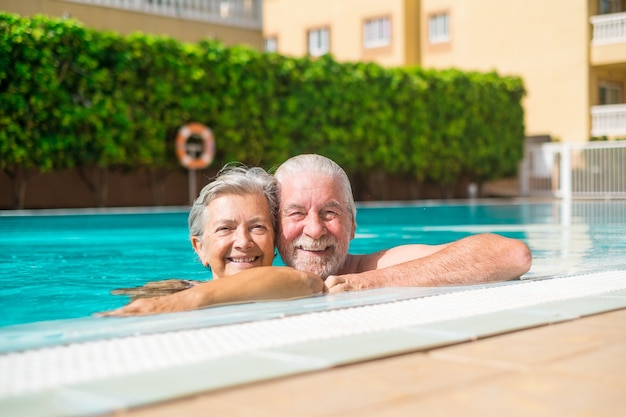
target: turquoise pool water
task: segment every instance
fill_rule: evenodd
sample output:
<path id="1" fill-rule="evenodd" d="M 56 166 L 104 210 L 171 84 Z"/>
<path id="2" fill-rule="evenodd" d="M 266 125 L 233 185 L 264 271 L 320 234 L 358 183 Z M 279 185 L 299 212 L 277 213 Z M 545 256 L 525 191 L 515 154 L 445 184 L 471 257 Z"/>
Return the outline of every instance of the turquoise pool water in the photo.
<path id="1" fill-rule="evenodd" d="M 210 279 L 210 273 L 201 266 L 188 241 L 185 211 L 110 212 L 102 213 L 83 211 L 36 212 L 2 212 L 0 219 L 0 327 L 44 321 L 88 317 L 94 313 L 118 307 L 128 302 L 125 297 L 111 295 L 110 291 L 115 288 L 141 285 L 147 281 L 173 278 Z M 510 202 L 482 201 L 458 203 L 368 204 L 359 206 L 357 215 L 358 233 L 351 246 L 352 253 L 368 252 L 406 243 L 444 243 L 475 233 L 492 232 L 523 240 L 531 247 L 534 257 L 533 269 L 523 278 L 547 278 L 581 272 L 626 268 L 626 201 L 534 202 Z"/>

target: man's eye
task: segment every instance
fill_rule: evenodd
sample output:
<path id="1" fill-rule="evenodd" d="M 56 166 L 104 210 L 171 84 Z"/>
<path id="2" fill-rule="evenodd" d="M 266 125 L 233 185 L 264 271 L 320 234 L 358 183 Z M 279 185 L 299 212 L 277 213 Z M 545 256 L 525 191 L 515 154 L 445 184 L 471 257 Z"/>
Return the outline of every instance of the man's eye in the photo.
<path id="1" fill-rule="evenodd" d="M 339 216 L 339 213 L 335 211 L 326 211 L 322 213 L 322 217 L 325 219 L 333 219 Z"/>

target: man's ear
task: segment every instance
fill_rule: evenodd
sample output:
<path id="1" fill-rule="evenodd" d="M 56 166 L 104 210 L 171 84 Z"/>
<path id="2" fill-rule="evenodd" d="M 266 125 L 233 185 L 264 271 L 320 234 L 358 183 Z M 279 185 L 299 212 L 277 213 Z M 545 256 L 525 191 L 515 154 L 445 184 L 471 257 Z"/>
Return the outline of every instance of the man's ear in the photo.
<path id="1" fill-rule="evenodd" d="M 352 223 L 352 227 L 351 236 L 350 240 L 353 240 L 355 237 L 356 230 L 357 224 L 356 226 L 356 222 L 353 218 Z"/>
<path id="2" fill-rule="evenodd" d="M 203 264 L 204 265 L 208 264 L 207 263 L 204 258 L 203 245 L 202 238 L 199 236 L 192 236 L 191 239 L 191 243 L 194 250 L 200 259 Z"/>

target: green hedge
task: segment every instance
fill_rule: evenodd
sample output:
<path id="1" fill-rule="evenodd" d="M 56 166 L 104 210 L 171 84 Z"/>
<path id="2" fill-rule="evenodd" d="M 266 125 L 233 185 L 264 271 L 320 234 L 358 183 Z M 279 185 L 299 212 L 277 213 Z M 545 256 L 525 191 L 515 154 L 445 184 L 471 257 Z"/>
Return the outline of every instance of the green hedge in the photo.
<path id="1" fill-rule="evenodd" d="M 367 63 L 339 63 L 329 56 L 314 60 L 262 53 L 243 47 L 226 47 L 219 42 L 206 40 L 192 45 L 165 37 L 141 34 L 126 35 L 89 29 L 74 20 L 36 16 L 30 19 L 0 12 L 0 169 L 32 168 L 42 172 L 68 168 L 178 169 L 173 142 L 178 127 L 193 120 L 211 126 L 217 142 L 216 164 L 234 160 L 270 168 L 296 153 L 313 152 L 327 155 L 345 167 L 350 174 L 365 174 L 378 171 L 448 186 L 462 177 L 480 181 L 514 174 L 522 154 L 524 131 L 521 101 L 525 91 L 520 78 L 455 70 L 389 69 Z"/>

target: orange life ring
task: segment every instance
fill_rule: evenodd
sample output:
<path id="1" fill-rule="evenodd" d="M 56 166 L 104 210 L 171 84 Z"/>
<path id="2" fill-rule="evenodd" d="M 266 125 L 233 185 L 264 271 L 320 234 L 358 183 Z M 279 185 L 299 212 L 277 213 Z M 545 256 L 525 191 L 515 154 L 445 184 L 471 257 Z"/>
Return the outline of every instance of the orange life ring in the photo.
<path id="1" fill-rule="evenodd" d="M 213 134 L 209 128 L 199 123 L 190 123 L 181 127 L 178 132 L 176 139 L 176 154 L 181 164 L 186 168 L 193 170 L 203 169 L 208 167 L 211 163 L 213 159 L 215 150 L 215 146 Z M 190 143 L 191 138 L 202 139 L 201 147 L 196 143 Z"/>

